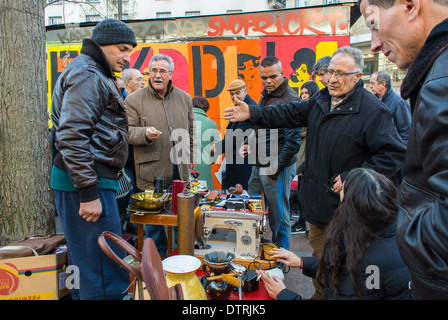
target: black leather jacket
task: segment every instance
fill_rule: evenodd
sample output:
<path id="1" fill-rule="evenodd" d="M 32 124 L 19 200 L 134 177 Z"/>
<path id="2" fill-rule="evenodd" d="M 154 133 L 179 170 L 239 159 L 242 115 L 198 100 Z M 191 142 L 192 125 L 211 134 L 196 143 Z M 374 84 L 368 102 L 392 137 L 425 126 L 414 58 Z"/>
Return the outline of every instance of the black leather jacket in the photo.
<path id="1" fill-rule="evenodd" d="M 117 179 L 119 170 L 124 167 L 128 154 L 128 124 L 125 105 L 122 97 L 115 83 L 115 79 L 110 66 L 100 47 L 93 41 L 89 39 L 84 39 L 81 54 L 70 62 L 58 79 L 53 92 L 51 109 L 52 111 L 51 118 L 54 126 L 56 155 L 54 159 L 54 165 L 68 173 L 75 187 L 80 190 L 80 202 L 86 202 L 98 198 L 97 182 L 99 177 Z"/>
<path id="2" fill-rule="evenodd" d="M 419 278 L 421 282 L 437 291 L 448 293 L 448 123 L 447 119 L 448 109 L 448 34 L 448 19 L 434 28 L 420 52 L 410 67 L 401 87 L 401 93 L 404 99 L 409 98 L 412 112 L 412 123 L 404 166 L 404 181 L 401 186 L 398 199 L 400 210 L 399 221 L 397 229 L 397 242 L 404 261 L 412 273 Z"/>

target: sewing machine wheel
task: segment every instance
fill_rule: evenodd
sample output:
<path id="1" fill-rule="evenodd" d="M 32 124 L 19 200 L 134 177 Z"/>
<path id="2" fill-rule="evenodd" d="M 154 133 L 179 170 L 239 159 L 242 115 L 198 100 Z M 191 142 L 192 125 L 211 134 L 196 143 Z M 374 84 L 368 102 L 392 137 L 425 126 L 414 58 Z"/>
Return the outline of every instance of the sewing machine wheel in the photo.
<path id="1" fill-rule="evenodd" d="M 252 243 L 252 239 L 251 237 L 247 235 L 243 235 L 240 240 L 241 240 L 241 242 L 245 245 L 250 245 Z"/>
<path id="2" fill-rule="evenodd" d="M 267 222 L 266 215 L 263 215 L 263 217 L 261 221 L 257 221 L 257 229 L 259 234 L 263 236 L 265 236 L 267 229 Z"/>

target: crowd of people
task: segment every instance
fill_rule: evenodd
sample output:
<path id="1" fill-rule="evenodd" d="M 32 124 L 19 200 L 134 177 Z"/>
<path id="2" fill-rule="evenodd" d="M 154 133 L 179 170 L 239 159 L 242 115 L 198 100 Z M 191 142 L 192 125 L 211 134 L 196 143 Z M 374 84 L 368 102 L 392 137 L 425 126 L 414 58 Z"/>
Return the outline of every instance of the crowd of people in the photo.
<path id="1" fill-rule="evenodd" d="M 361 11 L 372 34 L 372 52 L 381 51 L 400 68 L 409 68 L 401 88 L 401 97 L 392 90 L 390 75 L 382 71 L 371 74 L 368 91 L 362 79 L 364 64 L 361 50 L 348 46 L 339 48 L 333 54 L 317 61 L 313 69 L 313 79 L 304 83 L 298 92 L 291 88 L 278 58 L 270 56 L 261 60 L 259 70 L 263 88 L 259 102 L 254 101 L 247 93 L 246 83 L 241 79 L 232 80 L 227 87 L 233 106 L 226 109 L 223 115 L 229 122 L 222 139 L 214 122 L 206 115 L 210 107 L 206 98 L 192 96 L 175 86 L 171 79 L 175 67 L 170 56 L 157 54 L 149 61 L 149 80 L 147 86 L 139 70 L 122 68 L 130 59 L 130 53 L 137 44 L 133 30 L 120 20 L 106 19 L 93 28 L 92 38 L 84 39 L 81 54 L 67 66 L 55 85 L 52 101 L 52 115 L 55 150 L 51 180 L 57 211 L 67 240 L 69 261 L 80 268 L 80 290 L 72 290 L 73 299 L 122 299 L 129 285 L 128 273 L 102 254 L 97 244 L 97 237 L 105 230 L 121 235 L 130 196 L 117 198 L 120 185 L 118 178 L 123 174 L 129 178 L 134 193 L 154 187 L 154 177 L 161 178 L 166 189 L 176 180 L 190 181 L 191 173 L 196 171 L 209 189 L 214 189 L 211 165 L 222 154 L 227 165 L 221 188 L 229 188 L 239 184 L 251 194 L 264 194 L 273 241 L 280 247 L 273 250 L 273 257 L 286 266 L 297 267 L 312 278 L 315 291 L 312 299 L 448 299 L 448 253 L 446 249 L 448 204 L 447 189 L 446 113 L 448 74 L 443 66 L 447 58 L 448 3 L 443 0 L 358 0 Z M 277 278 L 258 271 L 271 297 L 275 299 L 302 299 Z M 297 257 L 290 249 L 291 234 L 306 231 L 313 251 L 311 257 Z M 166 256 L 167 239 L 163 227 L 146 225 L 145 235 L 154 239 L 161 256 Z M 114 246 L 114 251 L 123 259 L 125 252 Z M 122 73 L 122 84 L 114 73 Z M 406 26 L 406 33 L 396 32 Z M 416 36 L 408 37 L 409 29 Z"/>

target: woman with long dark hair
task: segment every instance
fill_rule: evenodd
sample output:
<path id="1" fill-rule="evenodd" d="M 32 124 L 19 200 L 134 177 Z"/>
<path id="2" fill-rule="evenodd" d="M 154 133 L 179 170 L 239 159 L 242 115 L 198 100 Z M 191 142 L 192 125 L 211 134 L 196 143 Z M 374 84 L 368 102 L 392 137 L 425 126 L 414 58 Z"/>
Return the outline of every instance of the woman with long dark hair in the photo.
<path id="1" fill-rule="evenodd" d="M 298 257 L 292 252 L 282 249 L 273 250 L 273 257 L 288 266 L 302 268 L 304 274 L 314 277 L 323 284 L 325 290 L 324 299 L 410 299 L 409 287 L 410 275 L 399 254 L 395 239 L 395 229 L 398 208 L 396 202 L 397 190 L 393 183 L 386 177 L 370 169 L 355 168 L 346 176 L 341 194 L 341 203 L 334 215 L 327 229 L 324 246 L 319 258 L 311 257 Z M 270 295 L 277 299 L 301 299 L 301 297 L 287 289 L 283 283 L 274 277 L 270 278 L 261 274 Z"/>

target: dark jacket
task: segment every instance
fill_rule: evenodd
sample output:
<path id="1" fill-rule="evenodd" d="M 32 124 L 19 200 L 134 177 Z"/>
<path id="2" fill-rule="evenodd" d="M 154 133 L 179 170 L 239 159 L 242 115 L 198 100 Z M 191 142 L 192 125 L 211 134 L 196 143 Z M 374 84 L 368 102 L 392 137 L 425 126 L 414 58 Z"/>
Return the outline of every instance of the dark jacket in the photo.
<path id="1" fill-rule="evenodd" d="M 331 97 L 326 87 L 308 100 L 302 102 L 294 100 L 286 104 L 267 107 L 250 107 L 251 122 L 267 127 L 286 127 L 290 128 L 307 127 L 307 135 L 305 167 L 303 187 L 300 188 L 302 203 L 302 217 L 311 224 L 325 228 L 340 202 L 339 193 L 332 192 L 333 179 L 340 174 L 343 180 L 351 169 L 358 167 L 370 168 L 390 177 L 400 170 L 404 157 L 405 147 L 394 125 L 391 113 L 383 103 L 371 93 L 364 88 L 361 79 L 346 99 L 330 112 Z"/>
<path id="2" fill-rule="evenodd" d="M 448 18 L 432 30 L 425 44 L 410 67 L 401 87 L 401 94 L 404 99 L 410 98 L 412 118 L 412 123 L 403 170 L 405 177 L 399 192 L 398 201 L 400 209 L 399 222 L 397 232 L 397 240 L 403 259 L 413 274 L 419 277 L 424 284 L 444 293 L 448 292 L 448 119 Z"/>
<path id="3" fill-rule="evenodd" d="M 277 138 L 277 149 L 276 151 L 278 156 L 277 161 L 277 171 L 273 174 L 268 174 L 271 178 L 276 179 L 283 169 L 296 162 L 296 155 L 300 149 L 301 129 L 299 128 L 279 128 Z M 265 106 L 277 104 L 283 104 L 288 102 L 293 99 L 298 99 L 297 93 L 289 86 L 287 77 L 277 89 L 272 92 L 268 92 L 265 88 L 262 92 L 262 95 L 259 101 L 259 106 Z M 269 160 L 272 156 L 270 153 L 272 139 L 275 139 L 275 135 L 268 130 L 262 131 L 260 130 L 262 126 L 256 126 L 255 128 L 257 143 L 256 166 L 269 166 L 270 164 Z"/>
<path id="4" fill-rule="evenodd" d="M 401 98 L 398 94 L 393 91 L 391 87 L 389 87 L 386 92 L 380 100 L 388 107 L 391 112 L 393 116 L 394 122 L 401 137 L 405 145 L 407 144 L 411 122 L 411 119 L 409 103 Z"/>
<path id="5" fill-rule="evenodd" d="M 248 190 L 248 182 L 251 176 L 252 166 L 248 161 L 249 157 L 244 158 L 240 156 L 239 151 L 243 142 L 253 131 L 254 126 L 247 121 L 242 121 L 238 122 L 229 122 L 224 137 L 220 142 L 216 143 L 216 150 L 215 157 L 219 156 L 221 153 L 225 153 L 226 165 L 225 177 L 223 180 L 223 189 L 227 189 L 233 187 L 237 184 L 241 184 L 244 190 Z M 243 101 L 249 105 L 257 105 L 257 103 L 247 94 Z M 226 152 L 226 148 L 231 148 L 231 149 Z M 234 131 L 236 130 L 242 130 L 240 131 Z"/>
<path id="6" fill-rule="evenodd" d="M 53 92 L 51 108 L 51 117 L 54 128 L 57 154 L 54 159 L 54 165 L 68 173 L 75 187 L 79 189 L 81 203 L 98 199 L 98 191 L 97 187 L 98 177 L 117 179 L 119 170 L 124 167 L 128 154 L 128 124 L 124 102 L 120 92 L 116 85 L 114 76 L 110 66 L 100 47 L 93 41 L 89 39 L 84 39 L 80 55 L 70 62 L 58 79 Z"/>
<path id="7" fill-rule="evenodd" d="M 363 300 L 381 300 L 410 299 L 409 283 L 411 279 L 410 274 L 399 254 L 395 236 L 396 223 L 393 223 L 379 232 L 378 239 L 373 242 L 367 254 L 361 263 L 360 268 L 360 277 L 358 285 Z M 337 296 L 334 291 L 327 285 L 324 290 L 324 300 L 355 300 L 360 299 L 356 294 L 348 270 L 339 282 L 338 292 Z M 310 277 L 315 277 L 317 272 L 318 264 L 318 257 L 303 257 L 303 274 Z M 283 289 L 276 297 L 280 300 L 300 300 L 301 296 L 287 289 Z M 378 269 L 368 269 L 369 265 Z M 375 280 L 375 272 L 378 277 Z"/>

